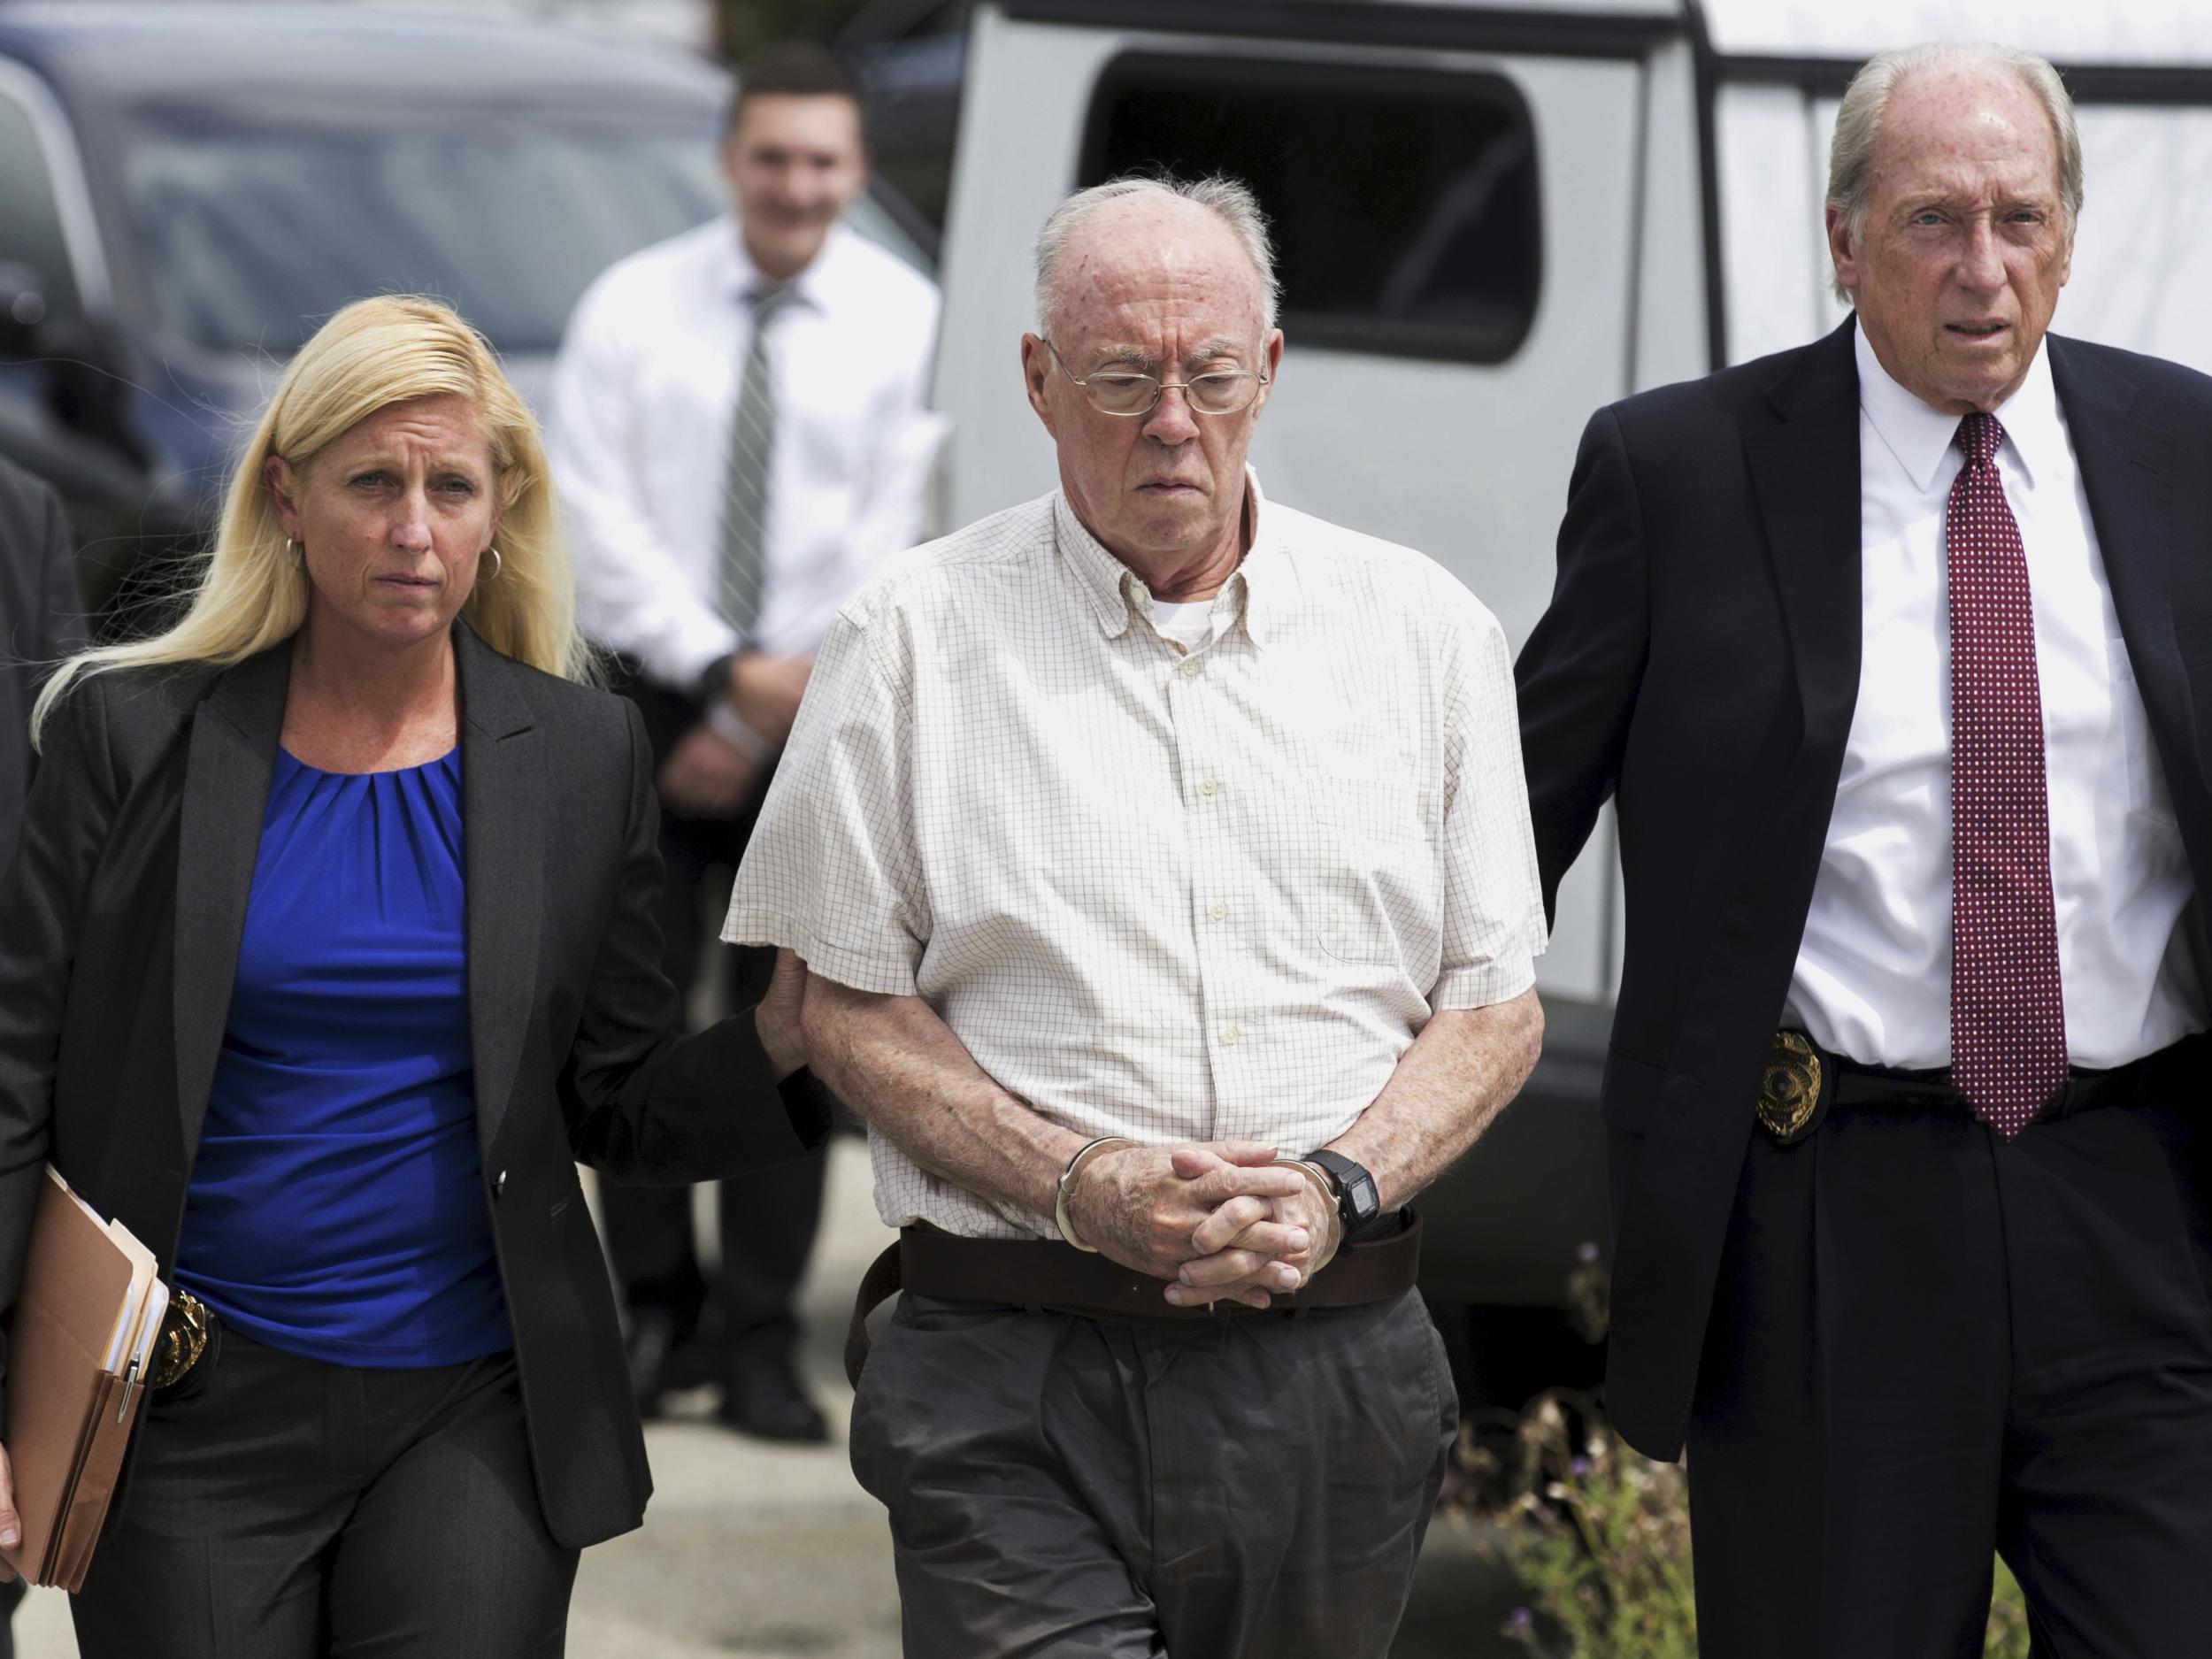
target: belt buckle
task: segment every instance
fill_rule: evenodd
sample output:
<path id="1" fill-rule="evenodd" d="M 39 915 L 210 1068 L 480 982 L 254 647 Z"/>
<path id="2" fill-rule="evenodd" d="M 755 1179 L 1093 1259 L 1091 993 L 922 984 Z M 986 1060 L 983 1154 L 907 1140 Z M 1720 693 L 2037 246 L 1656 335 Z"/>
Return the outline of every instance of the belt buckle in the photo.
<path id="1" fill-rule="evenodd" d="M 207 1346 L 209 1329 L 207 1311 L 203 1302 L 180 1287 L 173 1287 L 147 1373 L 146 1385 L 153 1390 L 172 1387 L 188 1376 L 201 1358 Z"/>
<path id="2" fill-rule="evenodd" d="M 1755 1111 L 1759 1125 L 1779 1145 L 1791 1145 L 1809 1136 L 1824 1118 L 1832 1079 L 1822 1056 L 1801 1032 L 1777 1031 L 1763 1074 Z"/>

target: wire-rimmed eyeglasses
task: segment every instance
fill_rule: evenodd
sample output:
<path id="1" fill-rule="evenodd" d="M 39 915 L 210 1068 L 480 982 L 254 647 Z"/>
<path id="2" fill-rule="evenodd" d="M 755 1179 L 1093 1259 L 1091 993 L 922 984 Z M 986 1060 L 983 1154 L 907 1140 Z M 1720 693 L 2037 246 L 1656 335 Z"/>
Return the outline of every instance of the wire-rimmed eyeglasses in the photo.
<path id="1" fill-rule="evenodd" d="M 1117 368 L 1099 370 L 1087 378 L 1076 378 L 1048 336 L 1043 341 L 1069 382 L 1084 391 L 1087 401 L 1102 413 L 1123 419 L 1149 416 L 1168 389 L 1181 389 L 1193 413 L 1216 416 L 1237 414 L 1249 407 L 1270 378 L 1263 373 L 1248 370 L 1211 370 L 1180 382 L 1164 381 L 1152 374 Z"/>

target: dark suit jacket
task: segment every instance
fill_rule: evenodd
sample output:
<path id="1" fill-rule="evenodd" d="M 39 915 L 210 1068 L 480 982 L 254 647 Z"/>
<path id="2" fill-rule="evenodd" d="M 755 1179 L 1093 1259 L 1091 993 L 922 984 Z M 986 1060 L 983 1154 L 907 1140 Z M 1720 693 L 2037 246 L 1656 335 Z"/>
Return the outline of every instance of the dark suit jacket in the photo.
<path id="1" fill-rule="evenodd" d="M 9 867 L 35 763 L 28 734 L 29 710 L 46 667 L 82 643 L 81 605 L 72 542 L 60 501 L 48 487 L 12 463 L 0 460 L 0 873 Z"/>
<path id="2" fill-rule="evenodd" d="M 498 655 L 462 625 L 455 630 L 461 694 L 469 1002 L 481 1161 L 541 1503 L 554 1537 L 580 1547 L 638 1525 L 650 1485 L 608 1279 L 573 1164 L 580 1158 L 620 1180 L 692 1180 L 766 1167 L 824 1141 L 828 1112 L 803 1088 L 779 1094 L 749 1017 L 678 1039 L 679 1006 L 659 968 L 657 814 L 639 718 L 622 700 L 549 677 Z M 48 732 L 17 869 L 0 891 L 0 1305 L 12 1305 L 42 1161 L 48 1158 L 95 1208 L 122 1221 L 170 1266 L 221 1041 L 288 685 L 289 642 L 225 671 L 124 671 L 73 687 Z"/>
<path id="3" fill-rule="evenodd" d="M 1762 1072 L 1793 973 L 1857 695 L 1861 648 L 1858 386 L 1850 324 L 1816 343 L 1602 409 L 1586 428 L 1572 477 L 1553 603 L 1523 652 L 1517 672 L 1537 849 L 1548 902 L 1609 795 L 1617 799 L 1626 896 L 1627 951 L 1601 1100 L 1609 1124 L 1616 1253 L 1607 1391 L 1612 1417 L 1633 1446 L 1668 1459 L 1683 1448 L 1702 1340 Z M 2205 771 L 2212 719 L 2212 379 L 2159 360 L 2053 336 L 2046 342 L 2128 649 L 2200 891 L 2212 879 L 2212 803 Z"/>

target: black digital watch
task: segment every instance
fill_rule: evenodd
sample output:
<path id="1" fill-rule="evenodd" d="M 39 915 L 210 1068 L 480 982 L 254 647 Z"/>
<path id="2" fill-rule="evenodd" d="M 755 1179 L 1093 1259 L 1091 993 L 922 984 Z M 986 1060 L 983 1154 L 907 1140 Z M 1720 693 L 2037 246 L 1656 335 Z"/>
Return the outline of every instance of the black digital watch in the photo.
<path id="1" fill-rule="evenodd" d="M 1338 1207 L 1345 1237 L 1350 1237 L 1375 1218 L 1379 1211 L 1379 1196 L 1371 1173 L 1361 1164 L 1337 1153 L 1325 1149 L 1307 1153 L 1304 1159 L 1326 1171 L 1337 1187 Z"/>

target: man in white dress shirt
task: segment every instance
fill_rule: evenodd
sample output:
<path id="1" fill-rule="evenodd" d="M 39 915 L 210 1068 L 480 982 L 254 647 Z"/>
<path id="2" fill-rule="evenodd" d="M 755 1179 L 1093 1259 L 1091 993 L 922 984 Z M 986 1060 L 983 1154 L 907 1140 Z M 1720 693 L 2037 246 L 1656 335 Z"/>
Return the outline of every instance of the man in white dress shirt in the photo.
<path id="1" fill-rule="evenodd" d="M 2211 873 L 2212 380 L 2158 360 L 2046 334 L 2070 272 L 2083 170 L 2070 99 L 2049 64 L 1992 46 L 1886 53 L 1862 68 L 1841 101 L 1832 152 L 1826 238 L 1853 319 L 1825 341 L 1601 410 L 1585 436 L 1560 536 L 1557 593 L 1519 662 L 1525 750 L 1546 891 L 1554 893 L 1609 793 L 1617 800 L 1629 941 L 1605 1079 L 1616 1232 L 1607 1406 L 1631 1443 L 1657 1457 L 1688 1453 L 1701 1652 L 1708 1659 L 1979 1654 L 1998 1553 L 2024 1587 L 2039 1655 L 2154 1659 L 2203 1650 L 2212 1621 L 2212 1228 L 2201 895 Z"/>
<path id="2" fill-rule="evenodd" d="M 589 634 L 622 657 L 656 747 L 667 872 L 662 916 L 670 976 L 687 994 L 708 942 L 701 883 L 740 856 L 824 633 L 840 605 L 885 558 L 915 541 L 939 430 L 924 404 L 939 298 L 930 281 L 841 223 L 868 176 L 857 92 L 836 60 L 809 46 L 770 48 L 744 68 L 722 154 L 736 213 L 646 250 L 603 273 L 579 303 L 556 368 L 549 449 L 569 518 L 582 619 Z M 684 1190 L 611 1190 L 604 1206 L 611 1256 L 630 1302 L 633 1378 L 649 1414 L 669 1380 L 718 1369 L 725 1421 L 765 1438 L 818 1441 L 826 1430 L 793 1373 L 794 1293 L 818 1227 L 824 1160 L 722 1187 L 718 1351 L 683 1350 L 696 1332 L 704 1296 Z M 734 953 L 733 995 L 757 994 L 772 964 L 765 953 Z"/>
<path id="3" fill-rule="evenodd" d="M 1265 226 L 1242 186 L 1125 180 L 1078 194 L 1039 238 L 1039 331 L 1022 341 L 1027 395 L 1057 448 L 1061 488 L 906 556 L 841 612 L 740 877 L 725 937 L 795 947 L 810 965 L 805 1018 L 816 1068 L 869 1121 L 879 1213 L 903 1233 L 872 1287 L 895 1271 L 907 1293 L 861 1375 L 851 1432 L 855 1472 L 889 1508 L 910 1657 L 1383 1655 L 1397 1623 L 1457 1420 L 1449 1373 L 1412 1279 L 1418 1233 L 1404 1209 L 1520 1087 L 1540 1041 L 1532 963 L 1544 943 L 1502 630 L 1471 595 L 1431 561 L 1263 499 L 1244 458 L 1282 354 Z"/>

